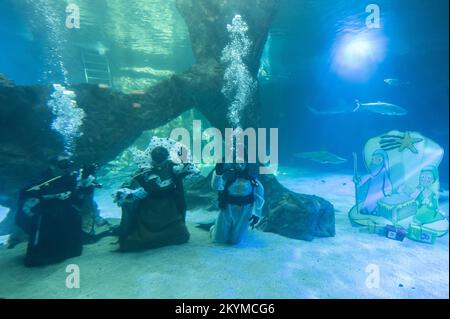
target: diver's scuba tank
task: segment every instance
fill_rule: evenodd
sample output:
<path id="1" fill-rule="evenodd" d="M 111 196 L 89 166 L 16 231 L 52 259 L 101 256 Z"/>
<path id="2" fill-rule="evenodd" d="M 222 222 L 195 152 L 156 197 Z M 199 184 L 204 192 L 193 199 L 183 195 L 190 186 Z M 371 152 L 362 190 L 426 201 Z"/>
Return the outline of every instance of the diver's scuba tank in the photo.
<path id="1" fill-rule="evenodd" d="M 258 168 L 257 164 L 252 164 L 246 163 L 244 170 L 237 170 L 233 165 L 227 168 L 225 164 L 219 162 L 216 166 L 216 172 L 218 175 L 222 175 L 225 183 L 224 189 L 218 192 L 218 205 L 220 209 L 225 209 L 229 203 L 230 204 L 242 206 L 254 203 L 254 190 L 258 184 L 257 177 Z M 233 196 L 229 194 L 228 189 L 238 178 L 249 180 L 251 182 L 252 190 L 249 195 L 241 196 Z"/>

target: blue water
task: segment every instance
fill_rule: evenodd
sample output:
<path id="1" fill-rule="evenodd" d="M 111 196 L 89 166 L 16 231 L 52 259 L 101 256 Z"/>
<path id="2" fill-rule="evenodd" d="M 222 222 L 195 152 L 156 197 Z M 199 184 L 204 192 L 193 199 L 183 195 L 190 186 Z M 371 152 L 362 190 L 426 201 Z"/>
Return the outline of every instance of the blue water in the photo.
<path id="1" fill-rule="evenodd" d="M 418 131 L 445 147 L 446 155 L 440 168 L 443 180 L 448 181 L 448 152 L 449 148 L 448 125 L 449 86 L 448 15 L 448 1 L 395 0 L 375 2 L 379 5 L 382 20 L 380 29 L 367 31 L 365 25 L 367 1 L 329 1 L 325 0 L 305 1 L 285 0 L 271 30 L 270 56 L 272 76 L 263 86 L 262 93 L 266 126 L 279 127 L 281 161 L 290 162 L 294 152 L 325 149 L 350 159 L 352 151 L 361 152 L 365 142 L 370 138 L 394 129 L 405 131 Z M 351 60 L 347 69 L 337 71 L 333 68 L 336 47 L 347 34 L 353 35 L 364 31 L 372 47 L 367 51 L 384 51 L 381 58 L 367 61 L 353 70 Z M 308 111 L 307 105 L 326 111 L 338 105 L 340 100 L 351 108 L 355 106 L 354 99 L 366 102 L 382 101 L 397 104 L 407 109 L 409 113 L 406 117 L 392 117 L 369 113 L 358 113 L 317 116 Z M 410 83 L 400 87 L 388 86 L 382 81 L 387 78 L 396 78 Z"/>
<path id="2" fill-rule="evenodd" d="M 43 71 L 43 55 L 45 55 L 39 42 L 37 35 L 32 35 L 28 28 L 26 18 L 10 1 L 2 0 L 0 3 L 0 53 L 0 67 L 1 73 L 7 74 L 14 79 L 16 83 L 23 84 L 32 84 L 37 82 L 40 78 Z"/>
<path id="3" fill-rule="evenodd" d="M 365 8 L 372 0 L 280 0 L 280 7 L 269 33 L 258 78 L 263 127 L 279 128 L 279 161 L 278 181 L 291 191 L 323 197 L 334 205 L 336 236 L 306 243 L 255 230 L 249 236 L 250 240 L 236 247 L 211 246 L 208 233 L 194 226 L 213 221 L 218 216 L 209 209 L 189 210 L 187 220 L 192 236 L 189 244 L 130 255 L 112 253 L 117 238 L 104 238 L 99 244 L 87 245 L 83 256 L 70 261 L 82 268 L 82 289 L 67 289 L 62 281 L 68 273 L 65 263 L 35 271 L 17 267 L 25 254 L 26 243 L 0 253 L 0 263 L 7 265 L 0 273 L 0 297 L 85 297 L 216 298 L 282 297 L 294 298 L 448 298 L 448 233 L 434 245 L 422 244 L 409 240 L 398 242 L 370 234 L 366 227 L 353 227 L 347 212 L 358 212 L 354 193 L 352 152 L 361 154 L 367 140 L 391 130 L 417 131 L 441 145 L 446 152 L 439 168 L 441 181 L 440 210 L 448 220 L 449 146 L 449 0 L 376 0 L 381 16 L 380 28 L 367 29 Z M 58 83 L 69 89 L 71 84 L 86 83 L 82 53 L 96 51 L 109 59 L 113 90 L 138 91 L 185 70 L 195 63 L 188 31 L 172 0 L 0 0 L 0 70 L 19 86 Z M 110 196 L 134 171 L 132 160 L 123 156 L 102 167 L 98 175 L 104 187 L 94 194 L 102 217 L 119 218 L 121 210 Z M 407 116 L 389 116 L 366 112 L 353 112 L 357 100 L 364 102 L 382 101 L 396 104 L 408 110 Z M 341 165 L 316 164 L 296 158 L 295 153 L 326 150 L 349 160 Z M 69 2 L 79 3 L 83 27 L 79 30 L 67 30 L 64 25 L 65 5 Z M 66 91 L 68 98 L 54 97 L 54 103 L 67 120 L 76 119 L 74 108 L 76 98 Z M 380 267 L 382 276 L 380 290 L 368 287 L 368 266 Z M 296 212 L 292 210 L 294 197 L 281 198 L 289 205 L 280 213 L 292 220 Z M 270 187 L 266 193 L 266 202 L 270 210 L 278 207 Z M 309 206 L 299 211 L 299 226 L 317 218 L 304 218 L 310 210 Z M 389 86 L 383 81 L 387 78 L 399 79 L 405 85 Z M 236 82 L 230 81 L 232 87 L 253 82 L 242 76 Z M 311 107 L 325 114 L 340 108 L 343 113 L 325 115 L 313 114 Z M 192 269 L 193 264 L 202 264 L 202 277 Z M 7 208 L 0 206 L 0 223 L 6 218 Z M 30 151 L 41 150 L 40 145 L 30 145 Z M 178 119 L 157 134 L 180 123 Z M 0 193 L 0 201 L 8 203 L 6 195 Z M 148 139 L 148 133 L 141 135 L 141 141 Z M 0 236 L 0 247 L 7 237 Z M 212 281 L 218 276 L 227 280 Z M 0 186 L 7 185 L 0 177 Z M 360 174 L 363 169 L 360 157 Z"/>
<path id="4" fill-rule="evenodd" d="M 270 65 L 270 79 L 261 81 L 262 110 L 265 127 L 278 127 L 280 136 L 280 161 L 284 164 L 297 164 L 291 156 L 297 152 L 324 149 L 350 159 L 352 151 L 361 152 L 364 143 L 370 138 L 393 129 L 404 131 L 418 131 L 442 145 L 447 155 L 449 148 L 448 125 L 449 86 L 448 0 L 383 0 L 377 1 L 381 11 L 381 28 L 367 32 L 365 24 L 367 2 L 358 0 L 333 1 L 327 0 L 283 0 L 270 32 L 270 45 L 267 61 Z M 43 73 L 48 67 L 45 34 L 31 30 L 30 17 L 38 20 L 39 16 L 22 1 L 1 0 L 0 5 L 0 70 L 19 84 L 30 84 L 41 82 L 61 81 L 61 74 L 44 77 Z M 369 113 L 352 113 L 323 116 L 314 115 L 308 110 L 307 105 L 325 111 L 341 103 L 351 110 L 355 105 L 355 99 L 365 102 L 383 101 L 397 104 L 407 109 L 409 114 L 403 117 L 392 117 Z M 364 62 L 353 70 L 350 62 L 336 68 L 341 43 L 348 34 L 352 35 L 363 32 L 374 43 L 370 50 L 377 52 L 377 57 Z M 185 69 L 194 62 L 189 53 L 187 34 L 181 34 L 174 54 L 166 56 L 154 54 L 150 61 L 140 61 L 138 57 L 130 61 L 141 66 L 149 65 L 177 71 Z M 78 63 L 72 59 L 65 63 L 74 82 L 83 81 Z M 400 87 L 391 87 L 382 82 L 386 78 L 397 78 L 410 84 Z M 441 164 L 441 178 L 448 183 L 448 154 Z M 132 1 L 126 14 L 136 14 L 137 1 Z M 130 59 L 130 51 L 117 54 L 116 59 Z M 352 168 L 350 163 L 344 168 Z"/>

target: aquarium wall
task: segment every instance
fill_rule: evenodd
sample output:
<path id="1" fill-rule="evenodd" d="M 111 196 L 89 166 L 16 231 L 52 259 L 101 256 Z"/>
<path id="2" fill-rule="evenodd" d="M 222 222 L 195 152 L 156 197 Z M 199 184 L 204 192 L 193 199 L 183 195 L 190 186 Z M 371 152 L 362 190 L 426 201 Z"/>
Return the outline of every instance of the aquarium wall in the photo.
<path id="1" fill-rule="evenodd" d="M 119 90 L 138 90 L 187 68 L 194 62 L 189 42 L 187 29 L 175 7 L 175 1 L 58 1 L 46 0 L 44 1 L 3 1 L 5 20 L 2 19 L 5 31 L 12 38 L 8 45 L 15 45 L 17 51 L 27 55 L 32 71 L 44 65 L 45 70 L 31 78 L 24 75 L 23 79 L 17 78 L 17 83 L 51 83 L 57 79 L 69 83 L 83 83 L 87 81 L 110 84 Z M 66 23 L 67 17 L 66 9 L 67 5 L 76 5 L 79 10 L 79 17 L 83 24 L 83 28 L 59 28 L 58 26 Z M 10 64 L 6 58 L 1 65 Z M 33 49 L 34 54 L 30 54 L 29 48 Z"/>

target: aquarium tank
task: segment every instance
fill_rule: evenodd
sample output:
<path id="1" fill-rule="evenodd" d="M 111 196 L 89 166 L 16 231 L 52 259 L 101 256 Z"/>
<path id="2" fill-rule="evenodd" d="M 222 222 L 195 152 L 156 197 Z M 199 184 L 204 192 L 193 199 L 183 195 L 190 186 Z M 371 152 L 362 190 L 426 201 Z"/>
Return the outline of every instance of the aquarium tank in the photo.
<path id="1" fill-rule="evenodd" d="M 205 317 L 224 312 L 238 314 L 274 314 L 284 306 L 265 299 L 449 299 L 449 2 L 444 0 L 0 0 L 0 299 L 169 299 L 172 313 Z M 222 304 L 224 308 L 207 303 L 223 299 L 250 299 L 253 303 Z"/>

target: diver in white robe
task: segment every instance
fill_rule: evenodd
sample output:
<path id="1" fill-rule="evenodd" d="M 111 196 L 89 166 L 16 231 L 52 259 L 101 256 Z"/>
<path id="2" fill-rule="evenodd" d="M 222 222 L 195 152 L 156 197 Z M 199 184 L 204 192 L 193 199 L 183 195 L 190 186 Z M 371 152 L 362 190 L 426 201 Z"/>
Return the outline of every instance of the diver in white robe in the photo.
<path id="1" fill-rule="evenodd" d="M 218 163 L 214 172 L 211 183 L 213 189 L 219 192 L 219 203 L 220 211 L 215 223 L 210 232 L 213 241 L 220 244 L 229 244 L 234 245 L 239 243 L 246 233 L 249 227 L 254 228 L 259 221 L 264 203 L 264 189 L 261 183 L 251 171 L 250 165 L 245 163 L 229 164 Z"/>

